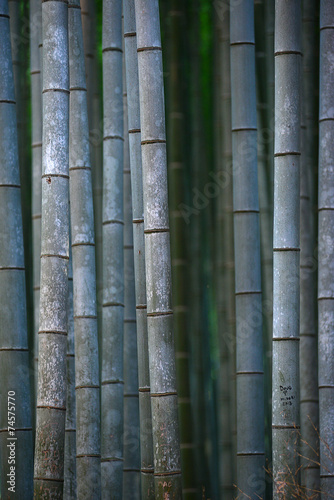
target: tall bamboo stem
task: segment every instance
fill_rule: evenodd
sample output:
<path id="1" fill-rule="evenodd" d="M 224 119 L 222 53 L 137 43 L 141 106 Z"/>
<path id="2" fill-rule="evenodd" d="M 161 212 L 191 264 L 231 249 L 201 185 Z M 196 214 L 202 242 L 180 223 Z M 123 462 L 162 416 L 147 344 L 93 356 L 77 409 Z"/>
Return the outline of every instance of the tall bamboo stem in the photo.
<path id="1" fill-rule="evenodd" d="M 257 498 L 257 492 L 249 478 L 253 476 L 260 480 L 264 480 L 264 404 L 263 381 L 262 320 L 259 215 L 257 167 L 257 140 L 255 74 L 254 9 L 252 0 L 244 0 L 230 11 L 232 118 L 233 174 L 233 196 L 235 261 L 236 333 L 237 417 L 237 488 L 251 498 Z"/>
<path id="2" fill-rule="evenodd" d="M 30 3 L 30 60 L 32 115 L 32 238 L 33 260 L 33 293 L 34 315 L 34 346 L 33 350 L 34 360 L 34 376 L 35 392 L 34 399 L 35 401 L 37 390 L 38 364 L 38 341 L 39 319 L 40 281 L 41 228 L 41 193 L 42 185 L 41 181 L 42 169 L 42 93 L 41 66 L 39 46 L 42 37 L 41 22 L 41 4 L 39 0 L 32 0 Z"/>
<path id="3" fill-rule="evenodd" d="M 298 435 L 299 431 L 299 333 L 300 295 L 299 275 L 300 255 L 299 249 L 300 215 L 299 197 L 300 189 L 300 88 L 301 42 L 301 0 L 294 0 L 287 2 L 276 0 L 275 5 L 275 109 L 274 212 L 274 241 L 273 324 L 273 350 L 272 435 L 273 459 L 274 498 L 284 498 L 298 481 L 299 451 Z"/>
<path id="4" fill-rule="evenodd" d="M 68 9 L 67 2 L 44 1 L 42 5 L 43 27 L 43 114 L 42 205 L 41 282 L 39 341 L 39 360 L 34 480 L 35 480 L 35 498 L 44 498 L 50 496 L 61 497 L 63 493 L 66 386 L 67 318 L 69 239 L 69 164 L 68 151 L 69 129 L 69 83 L 68 60 Z"/>
<path id="5" fill-rule="evenodd" d="M 16 111 L 10 35 L 8 1 L 0 0 L 0 30 L 1 34 L 0 55 L 0 127 L 2 131 L 0 141 L 0 233 L 1 237 L 0 258 L 0 374 L 1 379 L 0 398 L 1 411 L 0 418 L 0 430 L 1 498 L 32 498 L 33 494 L 32 474 L 33 468 L 33 452 L 29 378 L 29 359 L 28 354 L 24 256 L 22 218 Z"/>
<path id="6" fill-rule="evenodd" d="M 124 343 L 124 438 L 123 449 L 124 457 L 123 480 L 123 499 L 131 498 L 135 500 L 140 498 L 140 462 L 139 417 L 138 367 L 136 320 L 136 302 L 135 291 L 134 258 L 131 189 L 128 114 L 127 91 L 125 68 L 123 63 L 123 76 L 124 130 L 124 162 L 123 177 L 124 227 Z"/>
<path id="7" fill-rule="evenodd" d="M 64 482 L 63 497 L 69 500 L 75 500 L 77 496 L 76 469 L 76 411 L 75 388 L 75 357 L 74 334 L 73 301 L 73 281 L 72 252 L 70 246 L 68 276 L 68 306 L 68 324 L 67 353 L 67 385 L 66 408 L 65 435 L 64 464 Z"/>
<path id="8" fill-rule="evenodd" d="M 319 352 L 319 397 L 320 443 L 320 481 L 322 494 L 324 498 L 334 493 L 334 462 L 333 458 L 334 442 L 333 423 L 334 405 L 334 272 L 333 262 L 334 258 L 334 175 L 333 171 L 334 153 L 334 97 L 333 93 L 334 83 L 334 74 L 332 68 L 334 40 L 334 3 L 328 0 L 322 0 L 320 4 L 320 91 L 319 114 L 319 195 L 318 199 L 319 213 L 319 255 L 318 288 L 319 340 L 318 346 Z"/>
<path id="9" fill-rule="evenodd" d="M 69 0 L 69 53 L 70 77 L 70 192 L 72 252 L 73 258 L 73 300 L 75 347 L 76 421 L 76 449 L 77 485 L 78 497 L 84 499 L 100 498 L 100 397 L 96 297 L 95 248 L 92 179 L 90 156 L 89 131 L 83 41 L 80 5 L 80 0 Z"/>
<path id="10" fill-rule="evenodd" d="M 311 492 L 320 490 L 319 461 L 319 441 L 316 429 L 319 427 L 319 407 L 318 384 L 316 310 L 315 293 L 315 264 L 314 260 L 315 238 L 315 223 L 313 210 L 314 190 L 313 186 L 314 180 L 313 176 L 315 159 L 315 108 L 314 104 L 315 70 L 315 49 L 316 43 L 315 16 L 316 2 L 312 0 L 303 1 L 303 30 L 302 34 L 303 52 L 303 97 L 302 101 L 301 162 L 300 209 L 300 244 L 301 248 L 300 259 L 300 406 L 301 444 L 301 486 Z"/>
<path id="11" fill-rule="evenodd" d="M 102 498 L 122 499 L 123 469 L 123 342 L 124 296 L 123 221 L 123 100 L 122 91 L 122 0 L 103 0 L 103 38 L 102 42 L 103 58 L 104 141 L 103 148 L 103 275 L 103 327 L 102 350 L 102 446 L 101 450 L 102 472 Z"/>
<path id="12" fill-rule="evenodd" d="M 134 258 L 136 305 L 138 368 L 139 396 L 140 428 L 141 476 L 141 488 L 142 498 L 154 499 L 154 481 L 152 427 L 152 421 L 150 397 L 150 380 L 149 367 L 146 304 L 145 248 L 144 239 L 144 217 L 141 142 L 139 97 L 138 65 L 135 9 L 134 0 L 125 0 L 124 5 L 124 33 L 125 61 L 128 107 L 128 117 L 132 202 L 133 230 Z"/>
<path id="13" fill-rule="evenodd" d="M 168 121 L 168 177 L 170 189 L 169 201 L 171 240 L 172 273 L 173 283 L 173 302 L 176 361 L 176 369 L 178 385 L 178 407 L 180 426 L 181 462 L 183 474 L 183 498 L 189 500 L 196 497 L 196 478 L 194 474 L 194 448 L 192 427 L 192 413 L 190 393 L 189 346 L 188 276 L 187 225 L 178 206 L 185 201 L 185 112 L 183 86 L 183 57 L 182 44 L 185 21 L 184 14 L 184 2 L 173 0 L 170 5 L 169 64 L 169 112 L 167 117 Z"/>
<path id="14" fill-rule="evenodd" d="M 147 300 L 147 313 L 151 391 L 151 401 L 153 424 L 153 438 L 155 489 L 156 498 L 162 498 L 167 495 L 181 499 L 181 473 L 175 362 L 173 335 L 173 318 L 171 306 L 171 271 L 168 208 L 166 148 L 162 59 L 158 0 L 135 0 L 140 99 L 141 134 L 144 200 L 144 218 Z"/>
<path id="15" fill-rule="evenodd" d="M 218 320 L 220 351 L 219 391 L 220 396 L 219 413 L 220 459 L 220 481 L 222 498 L 232 498 L 235 479 L 234 461 L 235 445 L 234 441 L 235 413 L 234 405 L 235 401 L 235 311 L 234 284 L 235 280 L 234 271 L 233 220 L 233 188 L 231 171 L 232 161 L 231 107 L 230 53 L 230 20 L 228 10 L 221 20 L 220 31 L 220 50 L 221 92 L 222 134 L 220 138 L 222 144 L 220 168 L 217 172 L 217 176 L 223 183 L 222 191 L 218 201 L 218 246 L 217 250 L 218 256 L 218 271 L 220 278 L 218 293 L 221 297 L 218 303 Z"/>

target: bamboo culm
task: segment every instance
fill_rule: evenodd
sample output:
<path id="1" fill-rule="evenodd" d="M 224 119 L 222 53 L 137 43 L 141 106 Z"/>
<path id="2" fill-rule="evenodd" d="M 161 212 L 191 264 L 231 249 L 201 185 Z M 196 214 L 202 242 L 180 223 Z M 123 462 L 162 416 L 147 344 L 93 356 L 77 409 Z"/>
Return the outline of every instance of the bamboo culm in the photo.
<path id="1" fill-rule="evenodd" d="M 333 171 L 334 153 L 334 100 L 333 96 L 334 80 L 334 74 L 331 68 L 331 62 L 334 56 L 333 50 L 334 42 L 334 3 L 329 0 L 322 0 L 320 4 L 320 86 L 319 119 L 319 188 L 318 207 L 319 211 L 318 220 L 319 241 L 318 298 L 318 318 L 319 338 L 318 342 L 319 388 L 320 453 L 320 481 L 322 496 L 330 496 L 334 490 L 334 463 L 333 456 L 334 442 L 333 423 L 334 401 L 334 277 L 333 269 L 334 251 L 334 175 Z"/>
<path id="2" fill-rule="evenodd" d="M 63 492 L 66 397 L 67 312 L 68 292 L 69 226 L 69 159 L 68 155 L 69 133 L 69 82 L 68 59 L 68 2 L 43 1 L 42 6 L 43 46 L 43 118 L 42 189 L 41 267 L 38 384 L 34 479 L 35 498 L 39 499 L 53 496 L 60 498 Z"/>
<path id="3" fill-rule="evenodd" d="M 2 132 L 0 142 L 0 232 L 2 242 L 0 256 L 0 373 L 1 379 L 0 400 L 1 404 L 0 429 L 1 499 L 17 498 L 33 499 L 33 445 L 30 398 L 29 369 L 26 305 L 25 277 L 21 199 L 16 112 L 9 19 L 8 1 L 0 0 L 0 27 L 1 33 L 0 56 L 0 124 Z M 11 475 L 11 457 L 13 453 L 15 458 L 15 466 L 14 481 Z"/>
<path id="4" fill-rule="evenodd" d="M 236 372 L 237 412 L 237 488 L 251 498 L 258 498 L 257 492 L 249 479 L 250 475 L 260 480 L 264 480 L 264 408 L 263 375 L 262 320 L 260 250 L 259 213 L 257 162 L 257 140 L 255 70 L 254 11 L 253 0 L 244 0 L 230 10 L 231 78 L 232 104 L 233 191 L 235 275 L 236 315 Z M 248 147 L 245 154 L 245 143 Z"/>
<path id="5" fill-rule="evenodd" d="M 124 5 L 124 37 L 126 77 L 128 108 L 129 145 L 130 159 L 132 205 L 134 260 L 137 339 L 138 367 L 139 399 L 140 424 L 141 492 L 143 498 L 154 499 L 154 478 L 152 428 L 152 421 L 150 395 L 150 380 L 148 346 L 146 290 L 145 261 L 143 189 L 141 147 L 140 113 L 139 96 L 138 65 L 135 10 L 134 0 L 125 0 Z"/>
<path id="6" fill-rule="evenodd" d="M 76 431 L 76 448 L 77 490 L 79 499 L 100 499 L 100 395 L 96 293 L 95 252 L 94 219 L 88 119 L 83 40 L 80 5 L 80 0 L 69 0 L 69 54 L 70 76 L 70 143 L 69 156 L 71 227 L 73 270 L 73 301 L 75 348 Z"/>
<path id="7" fill-rule="evenodd" d="M 123 182 L 124 224 L 124 355 L 124 435 L 123 452 L 124 456 L 123 469 L 123 499 L 130 498 L 134 500 L 140 500 L 140 452 L 139 429 L 139 403 L 138 380 L 138 365 L 136 319 L 135 281 L 134 270 L 134 250 L 133 241 L 131 187 L 130 165 L 127 100 L 125 66 L 123 56 L 123 76 L 124 130 L 124 159 Z M 123 55 L 124 53 L 124 42 L 123 44 Z"/>
<path id="8" fill-rule="evenodd" d="M 314 292 L 316 284 L 315 277 L 314 252 L 315 248 L 315 218 L 313 209 L 314 197 L 314 167 L 316 159 L 315 134 L 315 122 L 314 95 L 316 82 L 315 78 L 316 32 L 315 16 L 316 12 L 316 0 L 304 0 L 303 5 L 302 44 L 303 52 L 302 64 L 303 70 L 302 92 L 301 157 L 300 212 L 300 358 L 300 401 L 301 451 L 301 488 L 307 488 L 307 491 L 320 491 L 319 450 L 319 440 L 317 430 L 319 426 L 318 366 L 317 359 L 316 299 Z"/>
<path id="9" fill-rule="evenodd" d="M 38 341 L 39 319 L 40 279 L 41 230 L 41 193 L 42 185 L 41 181 L 42 169 L 42 93 L 41 66 L 39 45 L 42 37 L 41 22 L 41 2 L 37 0 L 30 1 L 30 55 L 31 77 L 32 122 L 32 226 L 33 270 L 33 293 L 34 315 L 34 346 L 33 350 L 34 362 L 34 383 L 35 387 L 34 402 L 37 394 L 38 360 Z"/>
<path id="10" fill-rule="evenodd" d="M 63 497 L 69 500 L 75 500 L 77 496 L 76 469 L 76 411 L 75 388 L 75 358 L 74 335 L 73 300 L 73 276 L 72 253 L 70 245 L 69 254 L 68 281 L 68 301 L 67 305 L 68 325 L 67 352 L 67 384 L 66 407 L 65 434 L 64 465 L 64 480 Z"/>
<path id="11" fill-rule="evenodd" d="M 173 318 L 171 306 L 171 271 L 168 205 L 165 124 L 163 89 L 163 75 L 158 0 L 135 0 L 139 81 L 143 184 L 146 281 L 147 290 L 147 313 L 152 416 L 155 487 L 155 498 L 162 498 L 169 495 L 181 499 L 182 491 L 176 377 L 173 331 Z"/>
<path id="12" fill-rule="evenodd" d="M 220 485 L 222 497 L 227 499 L 232 498 L 233 492 L 232 486 L 235 482 L 234 457 L 234 440 L 233 431 L 235 427 L 234 395 L 235 391 L 235 329 L 234 264 L 233 227 L 233 199 L 232 178 L 230 169 L 232 165 L 231 103 L 230 60 L 230 22 L 228 12 L 221 21 L 219 33 L 220 56 L 221 86 L 220 91 L 221 103 L 222 127 L 220 139 L 222 143 L 220 169 L 216 172 L 220 179 L 228 179 L 218 199 L 217 221 L 218 225 L 217 251 L 218 267 L 218 292 L 220 299 L 218 304 L 220 359 L 219 392 L 220 397 L 219 410 L 220 463 Z"/>
<path id="13" fill-rule="evenodd" d="M 123 119 L 122 62 L 122 0 L 103 0 L 103 28 L 102 37 L 104 123 L 103 166 L 103 311 L 101 401 L 102 406 L 101 449 L 102 499 L 109 499 L 111 495 L 115 499 L 122 499 L 123 472 L 123 336 L 124 302 L 123 209 Z"/>
<path id="14" fill-rule="evenodd" d="M 275 178 L 274 189 L 273 296 L 273 364 L 272 399 L 272 433 L 274 498 L 285 498 L 289 491 L 289 486 L 298 483 L 299 457 L 299 427 L 300 423 L 299 408 L 299 331 L 300 297 L 299 267 L 300 263 L 300 203 L 300 92 L 301 44 L 301 0 L 286 2 L 276 0 L 275 5 L 275 129 L 274 162 Z"/>
<path id="15" fill-rule="evenodd" d="M 169 86 L 169 112 L 167 116 L 168 136 L 168 178 L 170 189 L 169 203 L 173 294 L 173 317 L 176 357 L 176 367 L 178 390 L 178 411 L 179 415 L 183 498 L 189 500 L 196 498 L 197 493 L 196 484 L 197 479 L 194 473 L 195 459 L 195 451 L 193 439 L 192 411 L 190 393 L 189 319 L 188 298 L 187 226 L 179 207 L 185 198 L 185 106 L 183 92 L 183 78 L 182 65 L 184 53 L 182 49 L 185 21 L 185 6 L 183 1 L 173 0 L 170 4 L 169 13 L 170 17 L 169 54 L 170 61 L 169 68 L 170 81 Z"/>

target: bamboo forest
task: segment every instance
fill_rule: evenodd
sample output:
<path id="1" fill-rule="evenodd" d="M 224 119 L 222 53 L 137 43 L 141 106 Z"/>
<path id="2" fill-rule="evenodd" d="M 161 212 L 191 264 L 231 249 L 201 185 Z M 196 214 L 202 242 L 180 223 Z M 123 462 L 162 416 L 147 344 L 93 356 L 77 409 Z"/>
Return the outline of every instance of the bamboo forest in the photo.
<path id="1" fill-rule="evenodd" d="M 4 500 L 250 500 L 334 499 L 334 0 L 0 0 L 0 498 Z"/>

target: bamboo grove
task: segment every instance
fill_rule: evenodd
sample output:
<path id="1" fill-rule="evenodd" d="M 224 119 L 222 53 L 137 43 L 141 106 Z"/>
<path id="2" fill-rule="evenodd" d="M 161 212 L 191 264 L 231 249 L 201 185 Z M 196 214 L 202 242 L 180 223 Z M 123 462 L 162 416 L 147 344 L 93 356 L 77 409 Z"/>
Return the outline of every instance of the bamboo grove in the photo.
<path id="1" fill-rule="evenodd" d="M 334 2 L 330 0 L 0 0 L 0 473 L 1 499 L 129 500 L 152 499 L 333 499 L 334 495 Z"/>

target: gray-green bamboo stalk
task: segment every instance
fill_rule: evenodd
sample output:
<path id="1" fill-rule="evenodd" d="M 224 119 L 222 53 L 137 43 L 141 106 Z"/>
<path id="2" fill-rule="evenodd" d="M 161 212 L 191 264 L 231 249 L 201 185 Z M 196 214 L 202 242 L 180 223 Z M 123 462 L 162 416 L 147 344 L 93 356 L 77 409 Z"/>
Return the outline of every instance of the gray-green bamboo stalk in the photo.
<path id="1" fill-rule="evenodd" d="M 124 225 L 124 343 L 124 433 L 123 452 L 124 456 L 123 473 L 123 499 L 140 500 L 140 473 L 139 408 L 137 339 L 136 324 L 136 308 L 134 262 L 134 253 L 132 221 L 131 180 L 129 147 L 127 90 L 124 59 L 123 57 L 123 76 L 124 130 L 124 158 L 123 181 Z"/>
<path id="2" fill-rule="evenodd" d="M 168 178 L 170 189 L 169 203 L 170 219 L 173 307 L 173 320 L 175 340 L 176 367 L 178 390 L 178 407 L 180 427 L 180 435 L 183 499 L 195 499 L 197 494 L 196 483 L 197 479 L 194 473 L 195 459 L 195 452 L 193 438 L 192 411 L 190 393 L 190 372 L 189 365 L 190 361 L 189 338 L 190 331 L 189 324 L 188 293 L 188 251 L 187 247 L 188 235 L 188 227 L 178 206 L 185 201 L 185 153 L 186 149 L 185 134 L 185 108 L 183 86 L 184 72 L 183 74 L 184 51 L 182 50 L 185 24 L 185 7 L 184 2 L 177 0 L 172 0 L 169 7 L 170 25 L 170 32 L 168 36 L 169 52 L 169 102 L 167 119 L 168 133 Z"/>
<path id="3" fill-rule="evenodd" d="M 102 308 L 103 296 L 102 261 L 102 153 L 102 119 L 100 105 L 100 81 L 99 68 L 97 60 L 96 45 L 96 4 L 94 0 L 81 0 L 81 9 L 85 57 L 86 78 L 87 86 L 87 93 L 88 115 L 90 135 L 93 193 L 95 228 L 96 262 L 97 309 L 99 338 L 101 337 L 102 327 Z"/>
<path id="4" fill-rule="evenodd" d="M 0 56 L 0 127 L 2 131 L 0 142 L 0 231 L 1 238 L 0 257 L 0 313 L 1 317 L 0 328 L 0 374 L 1 380 L 0 399 L 1 403 L 0 426 L 1 499 L 22 498 L 32 499 L 33 495 L 32 473 L 33 469 L 33 451 L 30 397 L 28 345 L 27 332 L 26 301 L 22 218 L 16 111 L 10 35 L 8 1 L 0 0 L 0 29 L 1 33 Z"/>
<path id="5" fill-rule="evenodd" d="M 91 163 L 90 158 L 89 130 L 83 41 L 80 4 L 80 0 L 69 0 L 69 56 L 70 78 L 70 147 L 69 156 L 71 227 L 73 266 L 73 301 L 75 348 L 76 438 L 77 491 L 79 499 L 99 499 L 101 495 L 100 452 L 100 399 L 96 288 L 94 222 Z"/>
<path id="6" fill-rule="evenodd" d="M 28 335 L 30 335 L 33 322 L 30 312 L 33 306 L 32 287 L 33 276 L 31 270 L 32 247 L 31 244 L 31 205 L 30 201 L 31 185 L 31 181 L 29 163 L 30 160 L 28 151 L 30 138 L 29 135 L 30 129 L 28 125 L 28 104 L 29 94 L 28 87 L 25 76 L 28 70 L 28 40 L 25 33 L 26 28 L 24 19 L 28 12 L 26 9 L 27 3 L 22 4 L 19 0 L 9 0 L 9 10 L 13 68 L 16 106 L 17 120 L 18 145 L 20 172 L 22 212 L 26 275 Z M 21 12 L 23 6 L 23 16 Z"/>
<path id="7" fill-rule="evenodd" d="M 331 68 L 331 62 L 334 56 L 333 50 L 334 44 L 334 3 L 329 0 L 322 0 L 320 4 L 320 82 L 319 123 L 319 189 L 318 204 L 319 212 L 318 225 L 319 237 L 318 304 L 319 338 L 318 346 L 319 352 L 319 403 L 320 437 L 320 479 L 322 498 L 330 497 L 334 490 L 334 462 L 333 458 L 334 442 L 333 423 L 334 401 L 334 277 L 333 269 L 334 251 L 334 175 L 333 171 L 334 151 L 334 97 L 333 93 L 334 83 L 334 74 Z"/>
<path id="8" fill-rule="evenodd" d="M 258 498 L 257 492 L 251 477 L 263 482 L 265 461 L 264 452 L 264 399 L 263 376 L 262 321 L 259 210 L 257 164 L 257 133 L 256 110 L 255 68 L 254 15 L 253 0 L 243 0 L 230 11 L 231 77 L 232 111 L 233 186 L 234 236 L 235 268 L 236 322 L 236 367 L 237 415 L 237 487 L 239 492 L 252 498 Z"/>
<path id="9" fill-rule="evenodd" d="M 77 496 L 76 469 L 76 416 L 75 385 L 75 358 L 74 335 L 73 300 L 73 277 L 72 252 L 70 247 L 69 257 L 68 278 L 68 327 L 67 350 L 67 384 L 66 407 L 65 434 L 64 465 L 64 484 L 63 495 L 65 499 L 72 500 L 76 500 Z"/>
<path id="10" fill-rule="evenodd" d="M 37 394 L 38 360 L 38 341 L 39 319 L 40 279 L 41 230 L 41 193 L 42 185 L 41 181 L 42 169 L 42 91 L 41 66 L 39 44 L 42 38 L 41 13 L 41 2 L 37 0 L 30 1 L 30 64 L 31 86 L 32 129 L 32 233 L 33 273 L 33 294 L 34 316 L 34 346 L 33 350 L 34 362 L 34 377 L 35 391 L 34 402 Z"/>
<path id="11" fill-rule="evenodd" d="M 69 82 L 68 59 L 68 9 L 67 2 L 44 1 L 42 5 L 43 27 L 43 118 L 42 191 L 41 267 L 38 386 L 34 481 L 35 485 L 35 498 L 61 498 L 63 493 L 66 399 L 67 308 L 68 294 L 69 224 L 69 164 L 68 151 L 69 129 Z"/>
<path id="12" fill-rule="evenodd" d="M 274 269 L 273 288 L 273 355 L 272 426 L 274 498 L 286 498 L 298 483 L 299 451 L 299 361 L 299 336 L 300 290 L 299 272 L 300 256 L 299 240 L 300 226 L 300 108 L 301 30 L 301 0 L 294 0 L 287 2 L 276 0 L 275 5 L 275 102 L 274 217 L 273 265 Z"/>
<path id="13" fill-rule="evenodd" d="M 122 499 L 123 471 L 123 342 L 124 296 L 123 217 L 123 107 L 122 82 L 122 0 L 103 0 L 103 30 L 102 34 L 103 74 L 104 130 L 103 160 L 103 308 L 102 369 L 102 445 L 101 449 L 102 475 L 102 499 Z"/>
<path id="14" fill-rule="evenodd" d="M 160 32 L 159 7 L 157 0 L 135 0 L 139 81 L 143 184 L 145 249 L 147 297 L 147 314 L 152 417 L 153 421 L 153 439 L 155 490 L 155 498 L 163 498 L 169 495 L 176 498 L 182 498 L 180 451 L 175 361 L 173 334 L 173 320 L 171 300 L 171 272 L 168 206 L 165 122 L 162 60 Z"/>
<path id="15" fill-rule="evenodd" d="M 133 230 L 136 313 L 137 337 L 138 367 L 139 399 L 140 426 L 141 482 L 141 493 L 143 498 L 154 499 L 154 480 L 152 428 L 152 420 L 150 394 L 150 384 L 147 325 L 147 315 L 145 263 L 144 222 L 143 188 L 142 171 L 141 144 L 140 115 L 138 69 L 136 26 L 134 0 L 125 0 L 123 4 L 124 12 L 124 37 L 126 77 L 128 108 L 128 119 L 131 181 Z"/>
<path id="16" fill-rule="evenodd" d="M 314 98 L 316 81 L 314 77 L 315 73 L 316 33 L 315 16 L 316 4 L 315 0 L 304 0 L 303 5 L 303 28 L 302 33 L 303 55 L 303 82 L 301 150 L 300 221 L 300 245 L 301 249 L 300 258 L 300 409 L 301 441 L 301 485 L 309 493 L 320 491 L 319 450 L 318 430 L 319 426 L 318 366 L 317 361 L 317 330 L 316 325 L 315 266 L 314 252 L 315 248 L 315 236 L 314 231 L 315 219 L 313 210 L 314 190 L 313 186 L 314 182 L 313 172 L 316 158 L 315 149 L 315 113 Z"/>
<path id="17" fill-rule="evenodd" d="M 232 499 L 235 472 L 234 465 L 233 433 L 235 412 L 233 406 L 235 402 L 234 394 L 235 390 L 235 325 L 234 266 L 233 227 L 233 191 L 231 165 L 232 167 L 231 103 L 230 60 L 230 47 L 229 10 L 220 21 L 219 40 L 220 50 L 218 63 L 220 67 L 221 77 L 221 84 L 219 97 L 222 117 L 222 126 L 221 135 L 218 139 L 221 143 L 221 160 L 217 172 L 217 178 L 221 184 L 222 190 L 218 199 L 217 216 L 218 227 L 217 231 L 218 289 L 217 287 L 218 300 L 217 304 L 220 354 L 219 389 L 219 415 L 218 424 L 220 444 L 220 489 L 222 498 Z"/>

